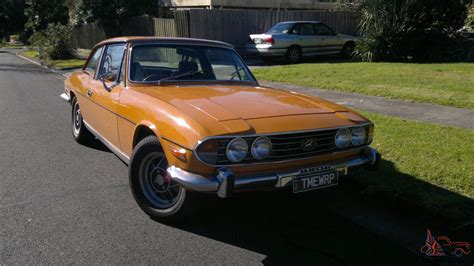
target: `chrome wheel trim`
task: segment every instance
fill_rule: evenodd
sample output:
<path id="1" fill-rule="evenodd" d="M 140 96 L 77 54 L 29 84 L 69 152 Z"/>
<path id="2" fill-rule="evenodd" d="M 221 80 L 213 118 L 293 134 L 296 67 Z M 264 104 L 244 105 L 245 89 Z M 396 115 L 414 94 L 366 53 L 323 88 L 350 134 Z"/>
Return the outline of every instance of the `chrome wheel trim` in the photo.
<path id="1" fill-rule="evenodd" d="M 80 104 L 76 101 L 74 104 L 73 109 L 73 118 L 72 116 L 73 122 L 72 120 L 73 128 L 73 132 L 75 136 L 77 136 L 81 133 L 80 132 L 82 125 L 82 117 L 79 105 Z"/>
<path id="2" fill-rule="evenodd" d="M 154 208 L 161 209 L 166 209 L 170 208 L 176 204 L 182 192 L 180 185 L 171 179 L 166 170 L 168 165 L 167 161 L 163 153 L 159 152 L 152 152 L 145 156 L 140 163 L 138 176 L 140 187 L 145 198 Z"/>

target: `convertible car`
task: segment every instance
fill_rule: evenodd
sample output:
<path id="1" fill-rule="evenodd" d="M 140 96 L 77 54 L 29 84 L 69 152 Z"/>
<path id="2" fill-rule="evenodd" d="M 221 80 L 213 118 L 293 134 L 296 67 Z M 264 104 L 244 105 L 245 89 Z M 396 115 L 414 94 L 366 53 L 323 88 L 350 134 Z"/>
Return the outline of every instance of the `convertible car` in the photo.
<path id="1" fill-rule="evenodd" d="M 169 221 L 186 217 L 196 209 L 196 192 L 217 194 L 221 198 L 230 197 L 234 192 L 285 189 L 298 193 L 337 185 L 340 178 L 358 167 L 374 169 L 380 159 L 379 153 L 370 147 L 374 134 L 374 125 L 359 113 L 321 99 L 287 91 L 283 91 L 261 86 L 241 58 L 229 44 L 213 41 L 193 39 L 143 37 L 122 37 L 104 41 L 95 46 L 82 70 L 74 72 L 65 82 L 65 92 L 60 96 L 72 106 L 72 135 L 77 142 L 85 144 L 97 138 L 129 166 L 129 180 L 132 193 L 141 209 L 156 220 Z"/>

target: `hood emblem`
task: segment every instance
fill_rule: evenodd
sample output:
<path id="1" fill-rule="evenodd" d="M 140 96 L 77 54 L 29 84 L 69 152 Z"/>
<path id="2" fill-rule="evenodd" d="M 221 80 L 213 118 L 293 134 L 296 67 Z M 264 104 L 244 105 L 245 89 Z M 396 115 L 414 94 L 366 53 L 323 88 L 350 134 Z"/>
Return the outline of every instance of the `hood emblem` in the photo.
<path id="1" fill-rule="evenodd" d="M 305 151 L 311 151 L 316 150 L 317 146 L 317 140 L 315 138 L 312 138 L 308 139 L 304 139 L 302 142 L 302 150 Z"/>

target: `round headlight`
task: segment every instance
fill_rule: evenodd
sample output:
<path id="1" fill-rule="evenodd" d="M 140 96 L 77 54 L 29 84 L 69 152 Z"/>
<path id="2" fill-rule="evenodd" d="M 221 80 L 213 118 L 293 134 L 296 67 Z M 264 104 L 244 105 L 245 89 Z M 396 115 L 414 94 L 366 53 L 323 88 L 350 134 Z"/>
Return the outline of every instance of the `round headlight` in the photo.
<path id="1" fill-rule="evenodd" d="M 349 129 L 345 128 L 338 130 L 335 137 L 335 144 L 337 148 L 341 149 L 346 148 L 349 144 L 351 140 L 351 133 Z"/>
<path id="2" fill-rule="evenodd" d="M 272 146 L 270 139 L 266 137 L 258 137 L 253 143 L 251 149 L 251 153 L 254 158 L 258 160 L 262 160 L 267 159 L 271 152 Z"/>
<path id="3" fill-rule="evenodd" d="M 356 127 L 352 129 L 351 136 L 351 141 L 354 146 L 359 146 L 363 144 L 365 142 L 366 138 L 366 131 L 364 127 Z"/>
<path id="4" fill-rule="evenodd" d="M 227 158 L 232 162 L 237 163 L 235 162 L 240 162 L 246 158 L 248 151 L 248 145 L 247 141 L 242 138 L 234 138 L 228 145 L 226 151 Z"/>

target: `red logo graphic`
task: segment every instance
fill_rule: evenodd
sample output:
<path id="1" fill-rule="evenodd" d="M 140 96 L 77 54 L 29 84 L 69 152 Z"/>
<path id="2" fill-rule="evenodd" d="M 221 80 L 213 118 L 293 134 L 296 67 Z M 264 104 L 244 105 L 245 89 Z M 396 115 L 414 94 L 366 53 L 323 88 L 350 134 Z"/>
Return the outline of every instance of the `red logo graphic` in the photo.
<path id="1" fill-rule="evenodd" d="M 452 255 L 459 257 L 466 255 L 471 253 L 471 244 L 467 242 L 455 242 L 451 241 L 448 237 L 444 236 L 434 237 L 429 229 L 427 231 L 427 237 L 424 245 L 419 249 L 422 253 L 428 256 L 446 256 L 447 254 Z"/>

